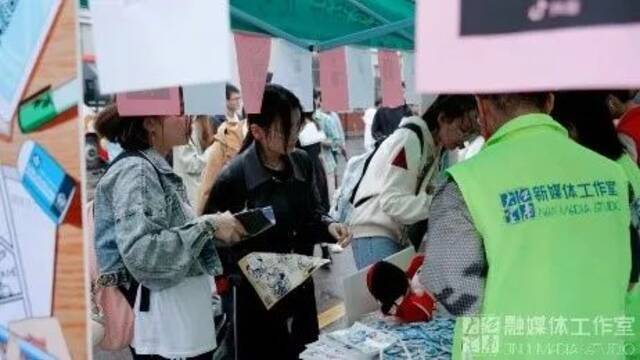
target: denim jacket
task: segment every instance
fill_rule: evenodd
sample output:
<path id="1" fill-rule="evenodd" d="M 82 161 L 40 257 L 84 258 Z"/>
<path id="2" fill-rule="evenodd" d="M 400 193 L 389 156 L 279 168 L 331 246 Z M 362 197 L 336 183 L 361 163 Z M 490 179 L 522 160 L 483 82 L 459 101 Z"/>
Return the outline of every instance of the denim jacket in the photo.
<path id="1" fill-rule="evenodd" d="M 197 218 L 188 202 L 184 184 L 161 155 L 154 150 L 148 149 L 139 153 L 145 157 L 131 156 L 117 161 L 100 180 L 97 186 L 94 203 L 96 256 L 100 272 L 97 286 L 116 286 L 128 283 L 131 276 L 141 284 L 152 290 L 161 290 L 178 284 L 186 277 L 205 274 L 216 275 L 222 272 L 221 264 L 213 242 L 215 225 L 201 218 Z"/>

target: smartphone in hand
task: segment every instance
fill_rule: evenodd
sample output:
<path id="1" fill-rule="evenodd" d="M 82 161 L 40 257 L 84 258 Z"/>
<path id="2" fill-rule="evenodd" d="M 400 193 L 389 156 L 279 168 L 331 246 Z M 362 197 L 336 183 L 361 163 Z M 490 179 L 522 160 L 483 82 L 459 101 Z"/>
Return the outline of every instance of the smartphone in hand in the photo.
<path id="1" fill-rule="evenodd" d="M 271 206 L 267 207 L 247 210 L 233 215 L 243 226 L 250 237 L 255 236 L 267 230 L 276 224 L 273 208 Z"/>

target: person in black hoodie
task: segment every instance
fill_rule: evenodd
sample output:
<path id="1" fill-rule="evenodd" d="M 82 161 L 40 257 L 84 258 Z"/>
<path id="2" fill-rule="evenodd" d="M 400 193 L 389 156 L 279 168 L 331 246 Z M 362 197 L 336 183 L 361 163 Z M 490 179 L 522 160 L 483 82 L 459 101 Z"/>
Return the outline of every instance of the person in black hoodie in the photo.
<path id="1" fill-rule="evenodd" d="M 318 242 L 335 241 L 346 247 L 351 236 L 347 227 L 330 219 L 321 203 L 313 175 L 313 164 L 306 153 L 294 148 L 303 123 L 300 101 L 290 91 L 278 85 L 269 84 L 265 89 L 260 113 L 248 117 L 249 131 L 240 154 L 226 166 L 220 174 L 211 192 L 211 201 L 206 200 L 205 213 L 215 213 L 219 211 L 240 212 L 244 210 L 272 206 L 277 225 L 237 246 L 219 250 L 225 275 L 236 279 L 235 313 L 237 334 L 236 349 L 238 359 L 297 359 L 307 343 L 317 340 L 319 332 L 313 282 L 311 278 L 293 291 L 268 311 L 237 265 L 238 260 L 252 252 L 290 253 L 307 254 L 309 247 Z M 230 294 L 222 294 L 228 305 Z"/>

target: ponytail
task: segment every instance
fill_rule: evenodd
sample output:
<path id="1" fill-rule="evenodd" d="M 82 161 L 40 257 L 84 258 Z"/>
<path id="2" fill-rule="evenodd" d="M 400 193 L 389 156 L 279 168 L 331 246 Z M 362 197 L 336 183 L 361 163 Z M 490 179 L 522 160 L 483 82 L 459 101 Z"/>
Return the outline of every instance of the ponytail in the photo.
<path id="1" fill-rule="evenodd" d="M 149 140 L 149 135 L 144 126 L 144 117 L 121 117 L 118 112 L 116 104 L 110 104 L 103 109 L 98 115 L 95 124 L 96 132 L 101 136 L 113 143 L 118 143 L 123 149 L 128 151 L 137 150 L 145 150 L 151 147 Z"/>

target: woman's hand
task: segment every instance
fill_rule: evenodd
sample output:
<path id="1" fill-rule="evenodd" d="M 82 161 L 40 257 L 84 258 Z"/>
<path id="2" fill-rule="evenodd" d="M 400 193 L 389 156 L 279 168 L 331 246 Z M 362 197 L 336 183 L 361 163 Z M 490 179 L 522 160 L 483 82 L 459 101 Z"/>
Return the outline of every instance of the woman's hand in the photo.
<path id="1" fill-rule="evenodd" d="M 219 245 L 226 246 L 231 246 L 242 240 L 247 234 L 247 233 L 243 226 L 229 211 L 212 215 L 204 215 L 208 216 L 216 228 L 216 231 L 214 235 Z"/>
<path id="2" fill-rule="evenodd" d="M 328 229 L 329 233 L 334 237 L 339 245 L 344 248 L 350 244 L 352 237 L 352 235 L 347 225 L 340 223 L 331 223 Z"/>

